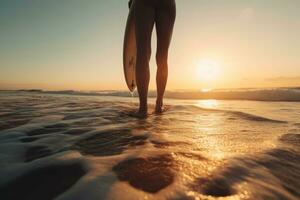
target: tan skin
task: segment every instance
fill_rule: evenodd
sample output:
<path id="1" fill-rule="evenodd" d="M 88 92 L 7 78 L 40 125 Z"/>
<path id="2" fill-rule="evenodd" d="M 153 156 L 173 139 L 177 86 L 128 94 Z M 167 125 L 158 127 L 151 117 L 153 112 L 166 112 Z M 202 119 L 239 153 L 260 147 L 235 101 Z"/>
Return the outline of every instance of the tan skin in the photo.
<path id="1" fill-rule="evenodd" d="M 156 54 L 157 72 L 156 76 L 157 96 L 155 110 L 156 113 L 161 113 L 163 110 L 163 98 L 166 86 L 168 75 L 168 52 L 171 40 L 176 14 L 176 9 L 175 0 L 134 0 L 132 6 L 134 6 L 136 25 L 137 54 L 136 69 L 136 79 L 139 96 L 139 109 L 135 115 L 135 116 L 143 118 L 147 116 L 148 109 L 147 102 L 148 89 L 150 76 L 149 67 L 149 62 L 151 54 L 151 38 L 154 24 L 156 28 L 157 40 L 157 50 Z"/>

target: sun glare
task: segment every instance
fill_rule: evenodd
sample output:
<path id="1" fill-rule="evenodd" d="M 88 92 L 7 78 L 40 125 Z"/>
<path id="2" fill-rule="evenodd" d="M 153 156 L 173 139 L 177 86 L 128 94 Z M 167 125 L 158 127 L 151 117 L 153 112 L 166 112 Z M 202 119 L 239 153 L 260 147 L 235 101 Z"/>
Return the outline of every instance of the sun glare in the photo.
<path id="1" fill-rule="evenodd" d="M 209 100 L 199 100 L 197 105 L 202 108 L 215 109 L 219 104 L 220 103 L 216 100 L 212 99 L 207 99 Z"/>
<path id="2" fill-rule="evenodd" d="M 213 81 L 217 79 L 219 75 L 220 70 L 220 66 L 219 63 L 214 60 L 208 59 L 205 59 L 201 60 L 198 66 L 198 74 L 199 78 L 203 81 Z"/>
<path id="3" fill-rule="evenodd" d="M 206 93 L 207 92 L 213 91 L 211 90 L 213 89 L 208 88 L 204 88 L 199 91 Z"/>

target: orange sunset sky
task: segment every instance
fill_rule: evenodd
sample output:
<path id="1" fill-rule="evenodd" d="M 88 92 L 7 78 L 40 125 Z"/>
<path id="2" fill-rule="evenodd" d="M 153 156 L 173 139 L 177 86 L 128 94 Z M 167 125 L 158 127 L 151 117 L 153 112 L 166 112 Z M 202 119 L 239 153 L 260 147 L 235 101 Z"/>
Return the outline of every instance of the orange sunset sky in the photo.
<path id="1" fill-rule="evenodd" d="M 300 86 L 300 0 L 255 0 L 251 1 L 231 0 L 177 0 L 177 15 L 169 59 L 169 76 L 168 89 L 196 89 L 259 87 L 279 87 Z M 122 55 L 123 36 L 128 12 L 127 0 L 89 0 L 85 1 L 77 0 L 66 0 L 54 1 L 46 0 L 44 1 L 0 1 L 0 89 L 24 89 L 35 88 L 51 90 L 63 90 L 67 89 L 82 90 L 100 90 L 127 89 L 123 76 Z M 155 63 L 152 54 L 151 65 L 151 79 L 150 88 L 155 88 Z M 155 51 L 155 31 L 153 37 L 153 54 Z"/>

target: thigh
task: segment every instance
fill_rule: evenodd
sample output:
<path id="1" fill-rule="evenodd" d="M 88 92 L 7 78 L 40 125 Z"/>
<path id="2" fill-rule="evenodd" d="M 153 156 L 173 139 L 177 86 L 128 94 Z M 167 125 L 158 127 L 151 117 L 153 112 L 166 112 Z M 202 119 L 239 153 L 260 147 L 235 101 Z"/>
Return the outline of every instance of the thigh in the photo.
<path id="1" fill-rule="evenodd" d="M 138 54 L 146 51 L 146 53 L 151 53 L 151 39 L 155 18 L 155 9 L 151 2 L 153 0 L 135 0 L 134 4 L 135 4 L 134 10 L 135 14 L 136 25 L 135 29 L 136 35 L 137 48 Z"/>
<path id="2" fill-rule="evenodd" d="M 158 54 L 165 54 L 167 55 L 172 36 L 173 29 L 176 16 L 176 9 L 175 0 L 160 0 L 160 1 L 157 6 L 156 12 L 155 21 L 157 36 L 157 50 Z"/>

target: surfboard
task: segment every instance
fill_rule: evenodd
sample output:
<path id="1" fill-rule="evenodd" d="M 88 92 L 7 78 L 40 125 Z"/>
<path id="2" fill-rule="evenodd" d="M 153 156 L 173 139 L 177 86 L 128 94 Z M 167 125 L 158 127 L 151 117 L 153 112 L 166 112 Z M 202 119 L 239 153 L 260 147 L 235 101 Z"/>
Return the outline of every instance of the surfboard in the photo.
<path id="1" fill-rule="evenodd" d="M 137 53 L 136 46 L 135 23 L 134 14 L 134 1 L 130 8 L 127 20 L 124 39 L 123 50 L 123 64 L 124 72 L 126 83 L 130 91 L 133 92 L 136 86 L 135 68 L 136 66 L 136 51 Z"/>

